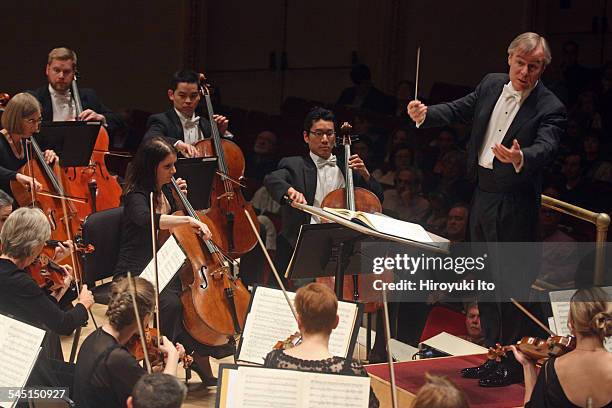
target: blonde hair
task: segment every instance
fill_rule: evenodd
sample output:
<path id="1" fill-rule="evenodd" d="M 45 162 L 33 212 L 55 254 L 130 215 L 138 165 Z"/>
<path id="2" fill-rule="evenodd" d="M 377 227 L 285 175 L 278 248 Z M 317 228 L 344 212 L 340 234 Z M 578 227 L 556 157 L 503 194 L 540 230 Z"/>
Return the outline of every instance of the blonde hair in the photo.
<path id="1" fill-rule="evenodd" d="M 11 213 L 5 222 L 0 233 L 0 241 L 2 244 L 2 253 L 12 258 L 22 260 L 35 255 L 35 250 L 42 247 L 51 235 L 51 227 L 44 213 L 39 208 L 34 208 L 22 207 Z"/>
<path id="2" fill-rule="evenodd" d="M 23 134 L 23 120 L 28 117 L 42 110 L 39 102 L 35 97 L 28 93 L 19 93 L 10 99 L 2 115 L 1 122 L 3 128 L 7 130 L 11 134 Z"/>
<path id="3" fill-rule="evenodd" d="M 446 378 L 432 375 L 426 372 L 425 377 L 426 383 L 420 388 L 413 403 L 412 408 L 470 408 L 465 394 L 454 385 L 451 381 Z"/>
<path id="4" fill-rule="evenodd" d="M 608 294 L 600 288 L 596 287 L 585 289 L 579 289 L 572 297 L 570 303 L 570 320 L 575 332 L 587 337 L 597 336 L 603 343 L 606 337 L 612 336 L 612 303 Z"/>
<path id="5" fill-rule="evenodd" d="M 311 283 L 298 289 L 294 301 L 297 313 L 300 317 L 303 329 L 307 333 L 321 333 L 330 334 L 334 328 L 336 321 L 338 302 L 335 293 L 328 287 L 319 283 Z"/>
<path id="6" fill-rule="evenodd" d="M 528 54 L 535 50 L 539 46 L 541 46 L 544 53 L 544 66 L 549 65 L 552 59 L 550 48 L 546 39 L 538 34 L 531 32 L 525 32 L 514 38 L 510 44 L 507 50 L 509 56 L 515 54 L 515 53 Z"/>
<path id="7" fill-rule="evenodd" d="M 123 278 L 113 284 L 106 314 L 111 326 L 117 330 L 121 330 L 131 324 L 135 321 L 135 312 L 129 286 L 129 282 L 127 278 Z M 154 306 L 154 299 L 155 293 L 153 285 L 148 281 L 143 278 L 137 277 L 133 279 L 136 295 L 136 302 L 141 322 L 146 315 L 152 313 Z"/>
<path id="8" fill-rule="evenodd" d="M 68 48 L 64 47 L 59 47 L 51 50 L 48 55 L 48 65 L 54 60 L 66 61 L 71 60 L 73 61 L 73 67 L 75 67 L 77 63 L 77 57 L 76 53 Z"/>

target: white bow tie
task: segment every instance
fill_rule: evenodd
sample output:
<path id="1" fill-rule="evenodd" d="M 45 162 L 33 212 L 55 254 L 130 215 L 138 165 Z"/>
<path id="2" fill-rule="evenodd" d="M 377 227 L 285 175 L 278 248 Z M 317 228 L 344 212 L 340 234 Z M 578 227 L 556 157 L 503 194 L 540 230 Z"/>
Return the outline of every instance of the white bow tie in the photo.
<path id="1" fill-rule="evenodd" d="M 515 98 L 516 102 L 521 102 L 522 93 L 513 89 L 507 84 L 503 87 L 502 95 L 503 95 L 505 99 Z"/>
<path id="2" fill-rule="evenodd" d="M 198 116 L 195 117 L 190 119 L 186 119 L 184 123 L 184 127 L 187 129 L 189 129 L 197 127 L 199 123 L 200 117 Z"/>
<path id="3" fill-rule="evenodd" d="M 337 159 L 335 155 L 331 155 L 328 159 L 323 159 L 319 157 L 316 163 L 317 168 L 320 169 L 328 165 L 332 167 L 336 167 Z"/>

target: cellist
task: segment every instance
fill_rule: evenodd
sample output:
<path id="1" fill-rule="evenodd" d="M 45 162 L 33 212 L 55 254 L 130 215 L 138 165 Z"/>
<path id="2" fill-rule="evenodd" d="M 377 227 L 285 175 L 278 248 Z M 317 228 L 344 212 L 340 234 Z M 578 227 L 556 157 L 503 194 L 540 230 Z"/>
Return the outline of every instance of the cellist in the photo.
<path id="1" fill-rule="evenodd" d="M 196 232 L 200 232 L 206 240 L 211 238 L 210 230 L 205 224 L 191 217 L 171 215 L 178 209 L 169 188 L 169 184 L 176 171 L 174 165 L 177 159 L 177 150 L 162 137 L 154 137 L 145 141 L 139 148 L 128 172 L 123 196 L 124 212 L 121 229 L 121 242 L 119 255 L 114 275 L 115 279 L 125 276 L 128 271 L 135 275 L 140 274 L 150 260 L 152 251 L 149 196 L 152 191 L 154 195 L 155 216 L 154 222 L 157 229 L 165 230 L 182 225 L 190 225 Z M 206 385 L 216 385 L 216 380 L 213 376 L 208 357 L 214 351 L 211 347 L 200 344 L 187 333 L 182 322 L 182 305 L 179 296 L 182 289 L 178 274 L 160 294 L 160 315 L 162 330 L 172 341 L 177 341 L 183 344 L 188 354 L 193 353 L 194 363 L 192 367 Z M 186 191 L 186 182 L 178 178 L 177 184 Z"/>
<path id="2" fill-rule="evenodd" d="M 2 118 L 2 127 L 0 141 L 0 188 L 11 195 L 10 181 L 15 180 L 23 185 L 40 191 L 41 187 L 40 182 L 28 176 L 17 172 L 27 161 L 24 141 L 40 130 L 40 124 L 42 120 L 40 103 L 31 94 L 21 93 L 14 96 L 8 103 Z M 53 163 L 58 158 L 54 150 L 44 150 L 45 161 L 49 164 Z"/>
<path id="3" fill-rule="evenodd" d="M 201 98 L 199 87 L 199 77 L 197 73 L 191 70 L 182 70 L 174 73 L 170 81 L 167 95 L 173 106 L 165 112 L 151 115 L 147 122 L 147 129 L 143 141 L 153 137 L 161 135 L 185 157 L 197 157 L 198 153 L 194 145 L 198 141 L 211 136 L 211 123 L 204 117 L 196 116 L 196 110 Z M 232 137 L 228 130 L 229 119 L 221 115 L 214 115 L 214 119 L 219 130 L 219 134 L 225 137 Z"/>

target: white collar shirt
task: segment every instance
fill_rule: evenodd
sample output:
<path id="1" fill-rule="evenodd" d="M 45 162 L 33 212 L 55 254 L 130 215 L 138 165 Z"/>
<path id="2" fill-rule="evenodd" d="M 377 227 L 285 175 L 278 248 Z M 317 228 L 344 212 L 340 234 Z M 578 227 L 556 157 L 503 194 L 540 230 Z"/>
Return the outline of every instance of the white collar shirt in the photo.
<path id="1" fill-rule="evenodd" d="M 193 145 L 202 139 L 199 124 L 200 117 L 193 114 L 191 118 L 187 118 L 179 111 L 176 108 L 174 109 L 177 114 L 180 120 L 183 129 L 184 141 L 185 143 Z"/>
<path id="2" fill-rule="evenodd" d="M 345 182 L 344 177 L 340 169 L 336 163 L 336 156 L 332 155 L 326 160 L 310 152 L 310 156 L 317 168 L 317 178 L 315 195 L 313 205 L 316 207 L 320 207 L 323 200 L 330 192 L 345 186 Z M 311 223 L 319 223 L 320 219 L 316 216 L 311 216 Z"/>
<path id="3" fill-rule="evenodd" d="M 52 103 L 53 111 L 53 121 L 70 121 L 75 120 L 76 116 L 76 108 L 73 100 L 69 91 L 61 93 L 52 88 L 50 84 L 48 85 Z"/>

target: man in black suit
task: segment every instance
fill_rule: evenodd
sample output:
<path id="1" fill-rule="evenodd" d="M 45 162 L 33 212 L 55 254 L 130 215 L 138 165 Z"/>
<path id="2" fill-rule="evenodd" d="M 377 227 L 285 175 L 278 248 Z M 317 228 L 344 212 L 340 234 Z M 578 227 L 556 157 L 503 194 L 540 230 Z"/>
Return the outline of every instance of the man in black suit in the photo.
<path id="1" fill-rule="evenodd" d="M 199 90 L 199 77 L 196 72 L 189 70 L 182 70 L 173 74 L 167 94 L 173 106 L 165 112 L 151 115 L 147 122 L 147 130 L 143 140 L 156 136 L 163 136 L 186 157 L 196 157 L 198 153 L 194 145 L 197 141 L 211 136 L 211 126 L 208 119 L 196 116 L 196 109 L 201 98 Z M 221 136 L 231 137 L 228 131 L 228 120 L 223 115 L 213 115 Z"/>
<path id="2" fill-rule="evenodd" d="M 469 227 L 470 240 L 474 242 L 532 242 L 537 240 L 536 229 L 541 197 L 541 184 L 542 172 L 555 155 L 566 123 L 566 109 L 557 97 L 542 84 L 540 77 L 551 60 L 550 50 L 545 39 L 535 33 L 523 33 L 515 38 L 508 47 L 509 74 L 488 74 L 471 94 L 452 102 L 427 107 L 419 101 L 413 101 L 408 104 L 408 113 L 418 126 L 429 127 L 450 125 L 455 122 L 473 123 L 471 135 L 467 147 L 467 175 L 478 183 L 470 208 Z M 512 304 L 483 303 L 481 307 L 481 316 L 487 345 L 492 346 L 499 340 L 504 344 L 510 344 L 521 334 L 521 320 Z M 504 381 L 487 381 L 483 384 L 481 379 L 481 386 L 505 385 Z M 500 273 L 508 275 L 518 272 L 503 265 Z M 522 282 L 527 288 L 532 282 Z M 516 266 L 517 257 L 510 262 Z"/>
<path id="3" fill-rule="evenodd" d="M 336 156 L 332 154 L 332 149 L 335 145 L 335 116 L 330 110 L 316 107 L 306 115 L 303 131 L 303 138 L 309 149 L 309 154 L 305 156 L 296 156 L 283 158 L 279 163 L 277 170 L 270 173 L 264 178 L 264 184 L 275 201 L 280 202 L 285 194 L 291 199 L 304 204 L 319 206 L 327 194 L 335 189 L 344 187 L 344 166 L 336 164 Z M 279 270 L 285 271 L 296 243 L 299 230 L 301 225 L 320 221 L 316 218 L 289 206 L 283 206 L 281 210 L 282 222 L 282 228 L 277 241 L 277 263 Z M 350 157 L 349 165 L 354 171 L 354 183 L 356 187 L 363 187 L 375 193 L 382 202 L 383 196 L 381 186 L 370 174 L 363 161 L 359 156 L 354 154 Z"/>
<path id="4" fill-rule="evenodd" d="M 50 51 L 45 71 L 49 84 L 30 92 L 38 99 L 42 106 L 42 117 L 44 121 L 68 121 L 77 119 L 76 106 L 72 94 L 72 83 L 75 77 L 77 62 L 76 52 L 61 46 Z M 79 92 L 83 110 L 77 120 L 88 121 L 100 121 L 107 127 L 111 138 L 115 131 L 125 126 L 118 114 L 114 113 L 99 100 L 93 89 L 81 88 Z"/>

